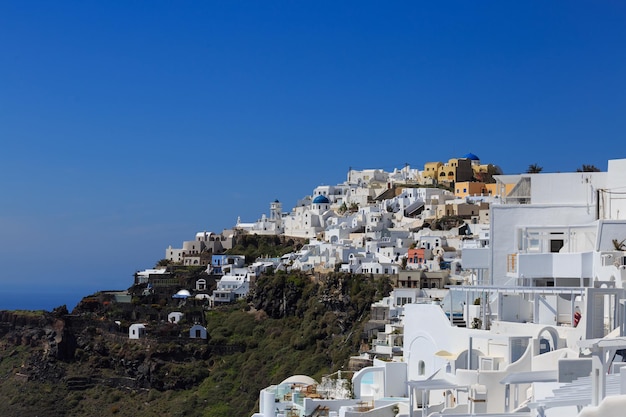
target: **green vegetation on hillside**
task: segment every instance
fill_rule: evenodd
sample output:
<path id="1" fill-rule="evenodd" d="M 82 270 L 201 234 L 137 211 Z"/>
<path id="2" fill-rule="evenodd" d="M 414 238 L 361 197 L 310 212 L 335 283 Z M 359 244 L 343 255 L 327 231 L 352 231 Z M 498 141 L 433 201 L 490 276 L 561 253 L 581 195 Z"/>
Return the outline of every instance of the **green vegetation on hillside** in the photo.
<path id="1" fill-rule="evenodd" d="M 287 238 L 279 236 L 269 236 L 252 234 L 254 235 L 243 235 L 237 238 L 237 243 L 233 248 L 226 251 L 225 254 L 236 255 L 244 255 L 247 263 L 253 263 L 257 258 L 264 257 L 270 258 L 279 257 L 285 254 L 299 250 L 303 246 L 304 240 L 292 238 Z"/>
<path id="2" fill-rule="evenodd" d="M 364 337 L 363 326 L 367 322 L 371 303 L 387 295 L 391 288 L 389 279 L 336 273 L 328 275 L 277 272 L 259 278 L 250 297 L 237 303 L 204 312 L 209 341 L 191 341 L 183 335 L 189 325 L 153 322 L 151 339 L 143 341 L 132 340 L 114 323 L 122 305 L 106 300 L 100 302 L 96 296 L 86 297 L 90 308 L 64 319 L 60 311 L 53 317 L 28 313 L 22 318 L 23 326 L 3 327 L 0 340 L 0 415 L 9 417 L 26 415 L 69 416 L 97 415 L 108 416 L 197 416 L 201 417 L 248 416 L 257 410 L 259 391 L 294 374 L 306 374 L 318 380 L 324 375 L 348 366 L 349 357 L 358 354 Z M 67 320 L 63 333 L 68 343 L 58 345 L 57 351 L 70 352 L 70 342 L 76 341 L 72 357 L 52 357 L 50 348 L 55 346 L 53 336 L 61 320 Z M 153 309 L 153 305 L 125 304 L 137 314 L 142 309 Z M 156 305 L 165 311 L 168 307 Z"/>
<path id="3" fill-rule="evenodd" d="M 335 274 L 319 279 L 299 273 L 290 274 L 279 272 L 260 278 L 250 302 L 251 306 L 241 303 L 230 307 L 227 311 L 212 311 L 207 314 L 207 326 L 210 330 L 211 344 L 240 344 L 246 348 L 243 352 L 214 359 L 210 375 L 200 386 L 198 394 L 206 392 L 207 397 L 225 399 L 218 404 L 208 406 L 207 415 L 251 415 L 253 411 L 258 409 L 258 392 L 269 385 L 277 384 L 293 374 L 306 374 L 320 381 L 322 376 L 347 366 L 349 357 L 357 354 L 362 341 L 364 324 L 368 321 L 370 304 L 388 294 L 391 288 L 387 278 L 374 279 L 367 276 L 357 276 L 346 274 Z"/>

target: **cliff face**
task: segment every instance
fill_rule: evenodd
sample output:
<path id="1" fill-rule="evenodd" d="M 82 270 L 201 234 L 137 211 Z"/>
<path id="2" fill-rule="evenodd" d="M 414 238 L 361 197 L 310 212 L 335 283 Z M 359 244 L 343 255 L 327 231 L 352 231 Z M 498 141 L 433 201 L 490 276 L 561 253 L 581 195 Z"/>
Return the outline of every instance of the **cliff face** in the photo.
<path id="1" fill-rule="evenodd" d="M 0 311 L 0 336 L 4 342 L 10 346 L 27 346 L 41 352 L 43 359 L 69 361 L 73 360 L 76 347 L 76 339 L 72 331 L 68 329 L 64 318 L 67 314 L 67 310 L 63 307 L 52 312 L 22 312 Z"/>
<path id="2" fill-rule="evenodd" d="M 220 309 L 206 310 L 192 303 L 183 306 L 160 303 L 149 297 L 124 305 L 112 303 L 106 297 L 88 296 L 70 315 L 64 306 L 50 312 L 20 312 L 0 311 L 0 416 L 44 415 L 49 416 L 110 415 L 124 416 L 179 415 L 199 416 L 251 415 L 256 408 L 259 390 L 291 375 L 304 373 L 318 378 L 347 364 L 349 356 L 357 353 L 361 342 L 362 330 L 371 302 L 385 295 L 388 284 L 365 277 L 334 275 L 314 279 L 306 275 L 278 273 L 259 280 L 255 291 L 249 299 Z M 208 332 L 208 339 L 189 339 L 189 328 L 194 322 L 167 323 L 167 312 L 181 309 L 192 321 L 201 320 Z M 148 322 L 149 337 L 139 340 L 128 340 L 128 325 L 137 320 Z"/>
<path id="3" fill-rule="evenodd" d="M 25 325 L 37 326 L 45 321 L 43 311 L 40 315 L 36 312 L 26 314 L 25 312 L 4 311 L 0 311 L 0 331 L 2 331 L 2 336 L 7 331 L 17 326 L 27 326 Z"/>

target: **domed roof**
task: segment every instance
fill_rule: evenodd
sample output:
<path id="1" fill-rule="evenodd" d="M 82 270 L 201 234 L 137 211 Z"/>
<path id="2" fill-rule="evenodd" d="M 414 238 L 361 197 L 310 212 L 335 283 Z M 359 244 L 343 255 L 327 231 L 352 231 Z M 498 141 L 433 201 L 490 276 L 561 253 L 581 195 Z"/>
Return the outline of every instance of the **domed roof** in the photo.
<path id="1" fill-rule="evenodd" d="M 191 296 L 189 295 L 191 295 L 189 291 L 185 289 L 182 289 L 172 296 L 172 298 L 186 298 Z"/>
<path id="2" fill-rule="evenodd" d="M 315 385 L 318 383 L 314 379 L 308 376 L 304 375 L 294 375 L 282 381 L 280 385 L 285 384 L 298 384 L 311 385 Z"/>
<path id="3" fill-rule="evenodd" d="M 323 196 L 324 195 L 320 195 L 316 197 L 315 197 L 313 201 L 313 204 L 326 204 L 330 203 L 330 202 L 327 197 Z"/>
<path id="4" fill-rule="evenodd" d="M 468 153 L 462 158 L 469 159 L 474 161 L 478 161 L 480 160 L 479 157 L 472 153 Z"/>

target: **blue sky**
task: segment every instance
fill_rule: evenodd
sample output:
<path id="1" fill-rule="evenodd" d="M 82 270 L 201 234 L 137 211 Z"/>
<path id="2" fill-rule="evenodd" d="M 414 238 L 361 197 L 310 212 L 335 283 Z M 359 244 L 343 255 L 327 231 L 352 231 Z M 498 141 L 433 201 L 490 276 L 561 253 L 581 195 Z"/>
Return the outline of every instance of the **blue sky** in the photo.
<path id="1" fill-rule="evenodd" d="M 108 1 L 0 2 L 0 193 L 1 308 L 73 308 L 81 296 L 103 289 L 129 288 L 134 271 L 152 267 L 170 244 L 176 248 L 202 230 L 220 231 L 235 224 L 237 217 L 252 222 L 268 211 L 270 200 L 279 199 L 287 210 L 317 185 L 343 182 L 348 169 L 422 167 L 424 163 L 474 153 L 510 174 L 523 172 L 534 162 L 549 172 L 568 172 L 588 163 L 606 170 L 607 160 L 624 157 L 622 146 L 626 124 L 626 4 L 616 1 L 431 2 L 243 1 Z"/>

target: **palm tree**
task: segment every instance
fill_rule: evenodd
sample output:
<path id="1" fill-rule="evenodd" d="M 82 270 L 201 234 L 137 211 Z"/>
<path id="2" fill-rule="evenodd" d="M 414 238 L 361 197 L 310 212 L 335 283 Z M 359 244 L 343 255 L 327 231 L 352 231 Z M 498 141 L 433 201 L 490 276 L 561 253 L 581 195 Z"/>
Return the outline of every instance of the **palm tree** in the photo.
<path id="1" fill-rule="evenodd" d="M 616 251 L 622 251 L 626 250 L 626 239 L 619 241 L 617 239 L 613 239 L 612 242 Z"/>
<path id="2" fill-rule="evenodd" d="M 539 166 L 539 165 L 535 163 L 530 165 L 529 165 L 527 170 L 526 173 L 540 173 L 543 169 L 543 167 Z"/>
<path id="3" fill-rule="evenodd" d="M 155 266 L 158 267 L 168 266 L 172 264 L 173 263 L 171 260 L 164 258 L 157 262 Z"/>
<path id="4" fill-rule="evenodd" d="M 596 165 L 591 165 L 583 164 L 582 167 L 578 168 L 577 168 L 576 172 L 600 172 L 600 169 L 595 166 Z"/>

